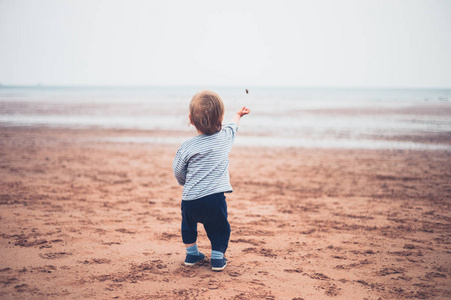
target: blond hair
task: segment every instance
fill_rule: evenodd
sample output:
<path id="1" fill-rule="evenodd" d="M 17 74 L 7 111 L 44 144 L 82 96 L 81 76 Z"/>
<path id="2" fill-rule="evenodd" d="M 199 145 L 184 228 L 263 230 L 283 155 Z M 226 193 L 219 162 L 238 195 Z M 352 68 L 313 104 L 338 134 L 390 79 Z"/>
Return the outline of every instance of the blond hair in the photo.
<path id="1" fill-rule="evenodd" d="M 222 122 L 224 114 L 224 107 L 223 102 L 219 95 L 214 92 L 208 90 L 204 90 L 194 95 L 190 103 L 189 110 L 191 123 L 195 126 L 197 130 L 204 134 L 209 135 L 213 134 L 220 131 L 222 127 Z"/>

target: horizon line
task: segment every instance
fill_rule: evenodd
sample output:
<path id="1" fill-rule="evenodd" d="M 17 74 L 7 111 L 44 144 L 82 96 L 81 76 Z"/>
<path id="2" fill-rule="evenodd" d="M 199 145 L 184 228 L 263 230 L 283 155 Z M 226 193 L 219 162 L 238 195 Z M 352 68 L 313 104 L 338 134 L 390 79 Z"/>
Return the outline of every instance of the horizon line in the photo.
<path id="1" fill-rule="evenodd" d="M 92 84 L 82 85 L 68 84 L 70 85 L 48 84 L 37 84 L 31 85 L 9 84 L 5 85 L 0 83 L 0 89 L 5 88 L 191 88 L 203 86 L 208 86 L 218 88 L 284 88 L 288 89 L 292 88 L 307 89 L 360 89 L 364 90 L 375 89 L 397 89 L 401 90 L 404 89 L 419 90 L 434 89 L 451 90 L 451 86 L 447 87 L 441 87 L 437 86 L 429 87 L 425 86 L 417 87 L 395 86 L 313 86 L 291 85 L 247 85 L 249 86 L 241 85 L 199 85 L 195 84 L 183 85 L 169 85 L 165 84 L 159 85 L 112 85 L 108 84 L 104 85 L 96 85 Z"/>

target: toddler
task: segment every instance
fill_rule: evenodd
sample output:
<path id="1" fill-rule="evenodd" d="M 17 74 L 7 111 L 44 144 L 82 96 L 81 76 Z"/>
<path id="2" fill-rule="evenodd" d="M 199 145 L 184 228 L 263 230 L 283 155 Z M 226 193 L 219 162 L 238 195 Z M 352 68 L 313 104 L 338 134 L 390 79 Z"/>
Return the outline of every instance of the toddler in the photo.
<path id="1" fill-rule="evenodd" d="M 203 224 L 212 247 L 211 256 L 212 271 L 222 271 L 227 265 L 224 255 L 227 249 L 231 230 L 227 217 L 227 206 L 224 193 L 233 192 L 230 184 L 228 168 L 229 162 L 228 156 L 235 138 L 239 123 L 242 116 L 249 114 L 250 110 L 245 107 L 241 108 L 233 117 L 230 124 L 222 127 L 222 123 L 224 116 L 224 106 L 221 98 L 214 92 L 205 90 L 195 94 L 190 103 L 189 110 L 189 121 L 197 130 L 198 135 L 184 142 L 177 151 L 173 164 L 174 174 L 179 184 L 183 186 L 183 190 L 181 207 L 182 213 L 181 233 L 183 242 L 186 248 L 186 258 L 184 263 L 189 266 L 194 265 L 205 258 L 204 254 L 198 251 L 197 242 L 197 223 Z"/>

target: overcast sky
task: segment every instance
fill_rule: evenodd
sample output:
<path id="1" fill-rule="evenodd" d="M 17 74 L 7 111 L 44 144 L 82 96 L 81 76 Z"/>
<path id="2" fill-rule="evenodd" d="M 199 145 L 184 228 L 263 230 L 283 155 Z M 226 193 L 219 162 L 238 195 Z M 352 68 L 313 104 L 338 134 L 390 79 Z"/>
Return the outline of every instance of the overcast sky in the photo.
<path id="1" fill-rule="evenodd" d="M 245 1 L 163 1 L 29 0 L 0 0 L 0 83 L 4 85 L 205 85 L 339 87 L 451 87 L 451 1 L 416 0 L 295 1 Z"/>

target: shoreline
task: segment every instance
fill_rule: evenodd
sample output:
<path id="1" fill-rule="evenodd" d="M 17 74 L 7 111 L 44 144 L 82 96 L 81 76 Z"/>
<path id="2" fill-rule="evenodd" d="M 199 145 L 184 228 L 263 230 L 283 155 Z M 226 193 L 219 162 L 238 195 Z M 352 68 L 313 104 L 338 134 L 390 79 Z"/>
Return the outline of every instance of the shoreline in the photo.
<path id="1" fill-rule="evenodd" d="M 364 136 L 358 139 L 334 138 L 316 138 L 296 136 L 276 136 L 265 134 L 260 134 L 256 135 L 248 132 L 239 132 L 234 147 L 257 148 L 272 148 L 287 149 L 291 148 L 304 149 L 357 150 L 386 150 L 451 151 L 451 132 L 430 132 L 406 134 L 400 134 L 391 136 L 373 135 Z M 22 131 L 26 132 L 30 131 L 47 132 L 73 132 L 78 135 L 93 136 L 92 142 L 132 143 L 145 144 L 179 145 L 196 134 L 194 131 L 155 130 L 120 128 L 107 128 L 95 126 L 83 127 L 43 125 L 12 125 L 0 123 L 0 130 L 7 131 Z"/>

